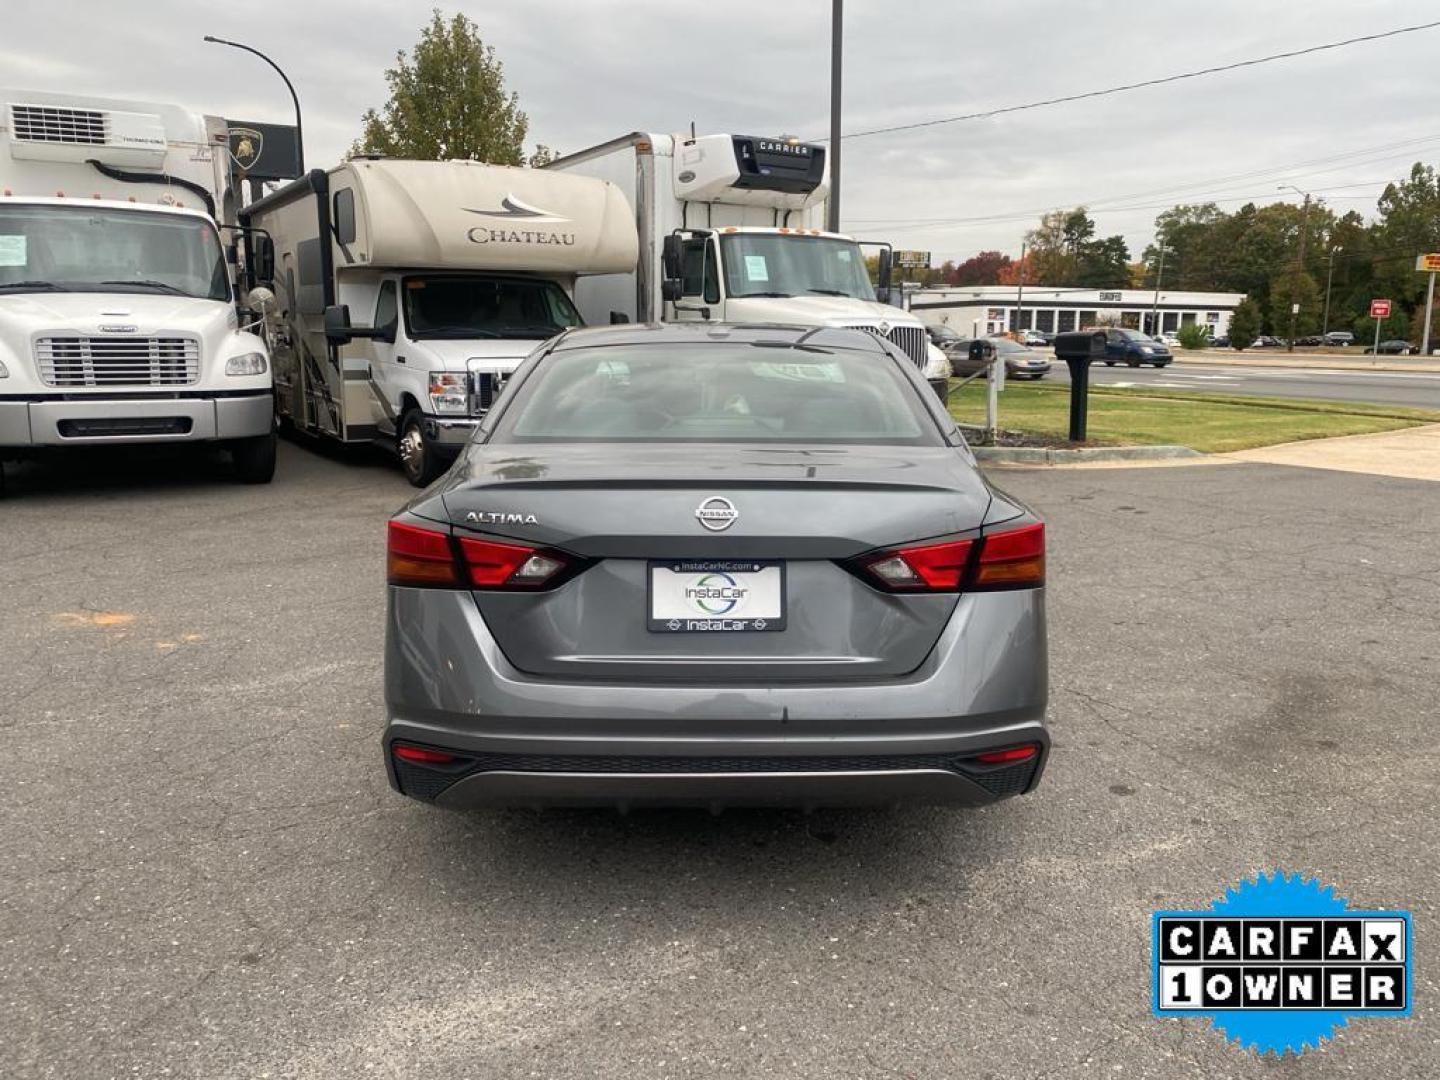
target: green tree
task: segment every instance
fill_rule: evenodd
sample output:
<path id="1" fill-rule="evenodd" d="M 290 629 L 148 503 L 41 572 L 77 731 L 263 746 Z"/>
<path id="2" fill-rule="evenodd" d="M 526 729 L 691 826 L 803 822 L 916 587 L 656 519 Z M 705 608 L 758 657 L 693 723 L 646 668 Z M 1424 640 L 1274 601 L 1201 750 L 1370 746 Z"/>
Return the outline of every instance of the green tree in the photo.
<path id="1" fill-rule="evenodd" d="M 437 8 L 410 54 L 399 50 L 395 65 L 384 73 L 391 94 L 381 114 L 370 108 L 362 117 L 362 135 L 352 146 L 351 154 L 376 153 L 400 158 L 430 160 L 470 160 L 517 166 L 526 161 L 523 146 L 529 119 L 520 108 L 517 94 L 505 90 L 502 64 L 480 37 L 477 25 L 460 13 L 446 21 Z M 540 145 L 530 159 L 532 164 L 542 163 L 552 155 L 548 148 Z"/>
<path id="2" fill-rule="evenodd" d="M 1241 301 L 1232 314 L 1229 326 L 1229 337 L 1232 347 L 1242 350 L 1250 346 L 1260 333 L 1262 318 L 1260 309 L 1254 300 L 1248 297 Z"/>
<path id="3" fill-rule="evenodd" d="M 1322 291 L 1309 274 L 1293 264 L 1271 281 L 1269 299 L 1269 323 L 1276 333 L 1289 335 L 1292 305 L 1299 303 L 1299 311 L 1295 316 L 1294 322 L 1296 336 L 1318 333 L 1321 317 Z"/>
<path id="4" fill-rule="evenodd" d="M 1382 258 L 1375 263 L 1375 295 L 1394 299 L 1408 312 L 1423 304 L 1426 275 L 1414 271 L 1414 256 L 1440 250 L 1440 176 L 1433 167 L 1416 162 L 1405 180 L 1388 185 L 1378 200 L 1379 219 L 1374 230 L 1376 254 Z M 1397 333 L 1405 323 L 1396 322 Z"/>
<path id="5" fill-rule="evenodd" d="M 1115 235 L 1096 241 L 1082 242 L 1079 248 L 1076 269 L 1072 283 L 1077 286 L 1091 288 L 1124 288 L 1128 286 L 1130 277 L 1129 252 L 1122 235 Z"/>

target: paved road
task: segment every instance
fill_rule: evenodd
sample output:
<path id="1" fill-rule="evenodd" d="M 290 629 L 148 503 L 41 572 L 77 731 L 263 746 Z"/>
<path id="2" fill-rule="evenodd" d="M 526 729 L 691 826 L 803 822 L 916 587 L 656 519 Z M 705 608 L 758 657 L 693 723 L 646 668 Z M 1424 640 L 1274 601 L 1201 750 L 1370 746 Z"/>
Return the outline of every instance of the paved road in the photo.
<path id="1" fill-rule="evenodd" d="M 1173 390 L 1366 402 L 1440 409 L 1440 373 L 1374 372 L 1318 369 L 1277 369 L 1225 366 L 1178 361 L 1163 369 L 1093 366 L 1092 385 L 1159 387 Z M 1063 363 L 1055 363 L 1047 380 L 1069 384 L 1068 370 Z"/>
<path id="2" fill-rule="evenodd" d="M 410 491 L 390 467 L 330 460 L 286 445 L 275 485 L 241 489 L 204 465 L 162 482 L 135 483 L 115 461 L 20 471 L 0 511 L 0 821 L 0 1030 L 7 1078 L 313 1078 L 963 1077 L 1434 1077 L 1439 964 L 1421 956 L 1414 1019 L 1353 1021 L 1325 1052 L 1288 1064 L 1256 1062 L 1196 1021 L 1159 1021 L 1148 1015 L 1148 912 L 1206 904 L 1239 877 L 1274 865 L 1318 871 L 1365 907 L 1411 905 L 1427 954 L 1440 916 L 1435 704 L 1440 484 L 1257 465 L 996 474 L 1050 517 L 1054 760 L 1039 792 L 980 812 L 641 814 L 446 814 L 392 795 L 380 773 L 381 521 Z"/>

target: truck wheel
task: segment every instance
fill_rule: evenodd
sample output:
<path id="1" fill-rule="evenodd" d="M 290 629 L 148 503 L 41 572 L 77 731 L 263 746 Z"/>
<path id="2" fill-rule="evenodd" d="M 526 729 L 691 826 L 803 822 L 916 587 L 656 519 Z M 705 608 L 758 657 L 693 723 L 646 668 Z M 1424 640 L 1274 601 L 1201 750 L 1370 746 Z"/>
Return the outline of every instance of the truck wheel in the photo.
<path id="1" fill-rule="evenodd" d="M 419 409 L 413 407 L 402 416 L 397 433 L 397 450 L 404 473 L 411 484 L 417 487 L 425 487 L 444 471 L 444 466 L 434 447 L 424 432 L 423 416 Z"/>
<path id="2" fill-rule="evenodd" d="M 231 444 L 230 451 L 237 478 L 244 484 L 268 484 L 273 478 L 276 466 L 277 446 L 277 436 L 273 432 L 267 435 L 240 440 Z"/>

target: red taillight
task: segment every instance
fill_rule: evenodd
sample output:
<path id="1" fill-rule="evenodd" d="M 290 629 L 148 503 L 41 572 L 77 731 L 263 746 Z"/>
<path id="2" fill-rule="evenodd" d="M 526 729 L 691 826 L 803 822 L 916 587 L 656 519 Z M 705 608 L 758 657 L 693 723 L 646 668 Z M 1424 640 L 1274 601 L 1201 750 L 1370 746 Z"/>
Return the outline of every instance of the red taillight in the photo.
<path id="1" fill-rule="evenodd" d="M 1013 529 L 987 534 L 983 540 L 979 558 L 968 587 L 977 590 L 996 590 L 1039 587 L 1045 583 L 1045 536 L 1043 523 L 1033 523 Z"/>
<path id="2" fill-rule="evenodd" d="M 461 586 L 448 533 L 418 527 L 395 521 L 389 521 L 387 531 L 387 580 L 393 585 L 457 587 Z"/>
<path id="3" fill-rule="evenodd" d="M 563 554 L 551 550 L 466 537 L 456 538 L 455 546 L 447 532 L 392 521 L 388 523 L 387 578 L 394 585 L 463 588 L 540 588 L 553 584 L 572 562 Z"/>
<path id="4" fill-rule="evenodd" d="M 890 592 L 943 592 L 993 590 L 1037 587 L 1044 584 L 1044 526 L 1038 522 L 1012 529 L 991 533 L 979 538 L 899 548 L 864 557 L 858 564 L 873 582 Z"/>
<path id="5" fill-rule="evenodd" d="M 932 545 L 897 549 L 866 559 L 864 567 L 888 589 L 903 591 L 955 591 L 960 588 L 970 556 L 973 541 L 963 540 Z"/>
<path id="6" fill-rule="evenodd" d="M 539 550 L 531 547 L 461 537 L 459 541 L 463 561 L 467 568 L 471 584 L 478 588 L 521 587 L 538 587 L 548 583 L 566 567 L 566 560 L 557 553 Z"/>
<path id="7" fill-rule="evenodd" d="M 391 750 L 396 757 L 406 761 L 422 764 L 438 765 L 451 764 L 456 760 L 456 755 L 440 751 L 420 747 L 401 744 L 394 744 Z"/>
<path id="8" fill-rule="evenodd" d="M 1028 760 L 1036 756 L 1039 750 L 1037 744 L 1027 744 L 1021 746 L 983 753 L 975 756 L 972 760 L 980 764 L 991 765 L 1011 764 Z"/>

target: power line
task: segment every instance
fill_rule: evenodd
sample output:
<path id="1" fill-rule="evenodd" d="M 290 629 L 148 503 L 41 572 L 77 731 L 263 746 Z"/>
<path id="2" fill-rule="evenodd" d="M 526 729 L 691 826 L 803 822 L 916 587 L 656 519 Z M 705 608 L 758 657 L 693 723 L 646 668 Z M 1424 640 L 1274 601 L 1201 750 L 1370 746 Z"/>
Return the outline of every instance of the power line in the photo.
<path id="1" fill-rule="evenodd" d="M 1054 105 L 1095 98 L 1211 75 L 1350 46 L 1440 27 L 1439 20 L 1304 48 L 1122 85 L 960 115 L 841 134 L 844 140 L 912 130 L 947 124 L 987 118 Z M 824 142 L 829 139 L 817 139 L 811 141 Z"/>

